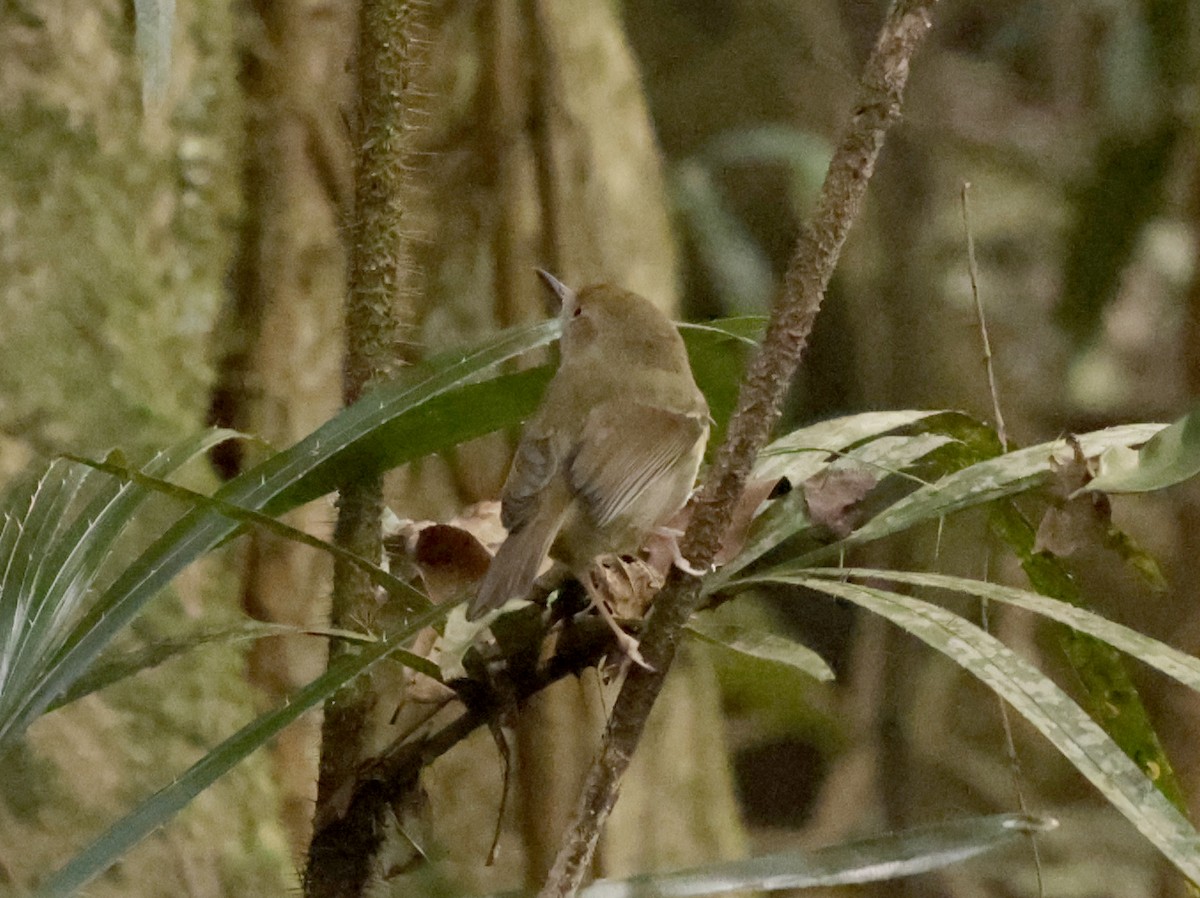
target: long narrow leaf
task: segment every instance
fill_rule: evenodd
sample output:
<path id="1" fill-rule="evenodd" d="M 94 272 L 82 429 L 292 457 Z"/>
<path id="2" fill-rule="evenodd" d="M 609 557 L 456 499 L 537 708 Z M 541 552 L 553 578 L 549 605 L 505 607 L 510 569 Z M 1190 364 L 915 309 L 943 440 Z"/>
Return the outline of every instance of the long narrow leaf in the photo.
<path id="1" fill-rule="evenodd" d="M 317 706 L 344 685 L 389 655 L 418 668 L 429 662 L 406 653 L 401 647 L 423 628 L 436 622 L 448 612 L 449 608 L 440 606 L 427 611 L 390 641 L 361 647 L 357 653 L 346 653 L 332 663 L 326 672 L 298 692 L 285 704 L 259 717 L 228 738 L 169 785 L 160 790 L 119 821 L 44 882 L 35 894 L 35 898 L 66 898 L 109 867 L 143 838 L 164 824 L 196 796 L 250 754 L 267 743 L 273 736 L 308 710 Z"/>
<path id="2" fill-rule="evenodd" d="M 551 374 L 549 367 L 543 366 L 475 383 L 456 384 L 408 409 L 388 397 L 404 388 L 400 383 L 378 389 L 380 405 L 375 409 L 353 406 L 339 414 L 312 436 L 275 457 L 279 463 L 292 462 L 300 447 L 321 462 L 300 474 L 294 482 L 264 504 L 263 512 L 275 516 L 333 491 L 349 479 L 374 475 L 520 422 L 533 412 Z M 345 429 L 333 435 L 347 440 L 344 445 L 313 439 L 336 425 Z M 262 474 L 273 479 L 269 459 Z M 393 406 L 402 408 L 400 413 L 393 413 Z"/>
<path id="3" fill-rule="evenodd" d="M 852 568 L 806 569 L 805 574 L 825 577 L 879 580 L 956 592 L 1020 607 L 1095 637 L 1127 653 L 1190 688 L 1200 692 L 1200 660 L 1159 641 L 1085 609 L 1027 590 L 972 579 L 941 574 Z M 766 580 L 775 580 L 772 570 L 760 574 Z M 784 572 L 782 567 L 774 573 Z"/>
<path id="4" fill-rule="evenodd" d="M 756 345 L 765 327 L 765 319 L 757 317 L 725 319 L 707 324 L 686 324 L 680 326 L 692 369 L 698 385 L 706 397 L 713 423 L 708 445 L 710 452 L 720 445 L 726 425 L 736 403 L 748 350 Z"/>
<path id="5" fill-rule="evenodd" d="M 66 456 L 78 463 L 176 499 L 198 508 L 209 508 L 230 519 L 258 527 L 284 539 L 299 543 L 324 552 L 363 571 L 370 580 L 387 591 L 389 599 L 398 603 L 397 609 L 403 613 L 414 613 L 428 609 L 431 605 L 430 599 L 419 590 L 369 561 L 339 546 L 291 526 L 269 516 L 161 479 L 149 476 L 135 469 L 111 462 L 101 462 L 75 456 Z"/>
<path id="6" fill-rule="evenodd" d="M 1200 835 L 1098 724 L 1049 678 L 994 637 L 959 616 L 923 600 L 867 586 L 804 575 L 787 575 L 773 578 L 774 582 L 800 585 L 851 602 L 884 617 L 950 658 L 997 693 L 1051 742 L 1068 761 L 1173 864 L 1193 882 L 1200 883 Z"/>
<path id="7" fill-rule="evenodd" d="M 825 558 L 835 558 L 847 548 L 869 542 L 905 530 L 923 522 L 940 518 L 961 510 L 1029 490 L 1046 483 L 1051 476 L 1050 460 L 1066 446 L 1063 440 L 1057 440 L 1009 453 L 968 466 L 916 490 L 885 509 L 847 537 L 797 559 L 799 563 L 810 564 Z M 1141 445 L 1162 429 L 1162 424 L 1132 424 L 1093 432 L 1077 437 L 1085 455 L 1094 456 L 1113 447 Z"/>
<path id="8" fill-rule="evenodd" d="M 772 663 L 781 664 L 800 671 L 822 682 L 832 682 L 835 678 L 833 671 L 818 653 L 794 640 L 770 631 L 713 622 L 706 615 L 696 616 L 686 627 L 690 633 L 711 644 L 720 646 L 745 656 Z"/>
<path id="9" fill-rule="evenodd" d="M 110 656 L 103 656 L 61 696 L 54 701 L 48 710 L 55 710 L 76 700 L 210 644 L 226 645 L 283 635 L 304 635 L 329 638 L 364 644 L 376 644 L 381 639 L 359 632 L 335 628 L 307 627 L 258 621 L 247 621 L 237 626 L 188 635 L 182 638 L 155 641 L 139 649 Z M 438 667 L 428 662 L 422 672 L 435 677 L 439 676 Z"/>
<path id="10" fill-rule="evenodd" d="M 651 895 L 660 898 L 677 898 L 745 892 L 822 888 L 886 881 L 947 868 L 1001 847 L 1010 846 L 1030 834 L 1050 830 L 1058 825 L 1053 819 L 1007 814 L 947 822 L 860 840 L 807 852 L 786 852 L 747 860 L 718 863 L 669 873 L 644 875 L 622 880 L 600 880 L 581 891 L 581 898 L 637 898 Z"/>
<path id="11" fill-rule="evenodd" d="M 425 406 L 451 389 L 473 383 L 486 369 L 551 341 L 557 333 L 556 321 L 508 331 L 473 350 L 417 367 L 397 385 L 370 394 L 293 447 L 270 458 L 229 482 L 215 495 L 223 501 L 254 510 L 262 510 L 382 426 L 394 426 L 397 421 L 421 421 Z M 188 564 L 220 543 L 242 524 L 206 507 L 188 512 L 126 568 L 114 583 L 100 596 L 25 697 L 24 706 L 15 727 L 18 733 L 87 669 L 120 630 L 134 618 L 148 600 L 168 584 Z"/>

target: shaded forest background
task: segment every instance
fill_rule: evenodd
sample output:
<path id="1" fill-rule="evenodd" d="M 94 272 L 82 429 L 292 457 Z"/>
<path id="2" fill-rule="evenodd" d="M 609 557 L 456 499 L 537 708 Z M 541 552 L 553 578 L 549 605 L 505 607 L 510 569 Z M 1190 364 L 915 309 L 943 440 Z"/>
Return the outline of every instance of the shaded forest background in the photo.
<path id="1" fill-rule="evenodd" d="M 285 447 L 327 419 L 340 404 L 356 8 L 350 3 L 180 0 L 166 101 L 143 115 L 131 5 L 113 1 L 6 2 L 0 34 L 0 477 L 56 453 L 149 452 L 207 423 L 225 423 Z M 970 181 L 970 215 L 1008 436 L 1021 445 L 1119 421 L 1170 420 L 1188 409 L 1200 387 L 1200 198 L 1197 9 L 1183 1 L 1132 3 L 943 3 L 831 291 L 789 413 L 795 423 L 863 409 L 951 408 L 992 415 L 967 271 L 961 190 Z M 544 313 L 531 270 L 542 264 L 578 285 L 602 278 L 633 288 L 693 319 L 765 311 L 814 196 L 884 8 L 880 2 L 628 2 L 618 4 L 432 3 L 425 11 L 410 163 L 409 268 L 395 303 L 404 328 L 396 366 Z M 606 837 L 598 871 L 614 875 L 1016 807 L 996 701 L 951 665 L 849 607 L 766 597 L 756 609 L 822 652 L 839 676 L 829 687 L 720 653 L 693 651 L 680 666 Z M 200 650 L 43 719 L 0 769 L 0 884 L 17 893 L 250 716 L 313 677 L 325 662 L 321 640 L 292 636 Z M 430 842 L 447 855 L 437 874 L 415 873 L 424 888 L 500 888 L 542 877 L 607 701 L 598 680 L 586 677 L 538 698 L 516 725 L 518 800 L 506 816 L 499 864 L 483 868 L 499 797 L 498 761 L 483 733 L 429 771 Z M 94 894 L 258 895 L 294 890 L 315 793 L 317 721 L 306 719 L 222 781 L 92 888 Z M 1041 848 L 1048 895 L 1180 895 L 1179 878 L 1044 744 L 1017 724 L 1023 800 L 1065 821 Z M 327 618 L 328 562 L 316 553 L 259 534 L 189 572 L 126 637 L 130 647 L 253 617 L 309 625 Z M 1199 648 L 1195 489 L 1117 504 L 1118 521 L 1158 557 L 1172 589 L 1157 594 L 1098 547 L 1072 560 L 1097 610 L 1194 654 Z M 496 436 L 388 481 L 390 503 L 404 518 L 440 518 L 499 492 L 507 440 Z M 943 570 L 1021 581 L 971 521 L 871 551 L 876 564 L 918 558 Z M 1200 809 L 1199 709 L 1192 698 L 1149 677 L 1140 686 L 1195 810 Z M 1029 853 L 863 894 L 972 896 L 1036 894 Z M 1061 662 L 1033 619 L 1005 610 L 992 623 L 1001 636 L 1052 669 Z M 327 536 L 334 507 L 318 501 L 289 518 Z M 404 688 L 398 677 L 378 714 L 382 742 Z M 227 453 L 195 481 L 210 484 L 245 461 Z"/>

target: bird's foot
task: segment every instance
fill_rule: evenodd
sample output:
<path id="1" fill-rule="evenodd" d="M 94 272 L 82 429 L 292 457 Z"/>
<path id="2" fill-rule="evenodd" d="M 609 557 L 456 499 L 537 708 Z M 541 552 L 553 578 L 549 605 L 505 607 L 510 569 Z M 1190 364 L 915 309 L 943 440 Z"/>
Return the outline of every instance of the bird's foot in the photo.
<path id="1" fill-rule="evenodd" d="M 592 603 L 602 618 L 612 631 L 620 651 L 630 661 L 649 671 L 654 669 L 645 660 L 640 651 L 640 645 L 637 639 L 622 629 L 614 616 L 593 578 L 590 574 L 581 579 Z"/>
<path id="2" fill-rule="evenodd" d="M 660 527 L 653 531 L 654 535 L 660 537 L 670 553 L 672 564 L 691 576 L 702 577 L 711 572 L 715 566 L 704 568 L 693 565 L 683 556 L 679 546 L 679 540 L 683 535 L 683 531 L 667 527 Z"/>

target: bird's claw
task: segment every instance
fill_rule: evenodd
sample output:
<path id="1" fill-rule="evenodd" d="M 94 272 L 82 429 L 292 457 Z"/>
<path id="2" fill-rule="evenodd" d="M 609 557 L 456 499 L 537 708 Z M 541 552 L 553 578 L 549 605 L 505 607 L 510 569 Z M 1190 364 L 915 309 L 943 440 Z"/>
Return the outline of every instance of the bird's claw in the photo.
<path id="1" fill-rule="evenodd" d="M 640 645 L 638 640 L 623 630 L 613 622 L 611 622 L 620 651 L 630 661 L 647 671 L 654 671 L 653 667 L 646 662 L 640 651 Z"/>
<path id="2" fill-rule="evenodd" d="M 695 566 L 684 557 L 679 546 L 679 538 L 683 535 L 682 531 L 667 527 L 661 527 L 656 529 L 655 533 L 664 538 L 671 554 L 672 565 L 695 577 L 702 577 L 715 570 L 715 564 L 704 567 Z"/>

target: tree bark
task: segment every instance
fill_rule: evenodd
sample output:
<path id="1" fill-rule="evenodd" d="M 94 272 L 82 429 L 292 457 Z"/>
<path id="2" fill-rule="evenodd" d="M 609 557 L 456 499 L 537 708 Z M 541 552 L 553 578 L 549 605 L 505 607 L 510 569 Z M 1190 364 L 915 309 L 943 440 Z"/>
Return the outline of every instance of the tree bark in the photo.
<path id="1" fill-rule="evenodd" d="M 350 201 L 350 145 L 341 114 L 349 102 L 351 84 L 344 68 L 354 35 L 353 9 L 343 4 L 318 9 L 307 4 L 257 2 L 242 9 L 241 82 L 246 101 L 243 189 L 246 205 L 232 277 L 233 295 L 217 335 L 222 347 L 210 411 L 210 422 L 257 435 L 276 448 L 291 445 L 332 415 L 339 405 L 340 332 L 346 261 L 339 225 Z M 248 534 L 241 587 L 243 608 L 254 618 L 302 627 L 324 624 L 331 571 L 326 556 L 259 530 Z M 315 775 L 312 747 L 319 733 L 319 715 L 308 715 L 281 733 L 272 750 L 294 857 L 302 859 L 310 837 Z M 285 635 L 257 641 L 248 656 L 249 676 L 274 705 L 317 676 L 327 659 L 323 640 L 297 635 Z M 330 537 L 330 508 L 323 499 L 285 516 L 291 526 Z M 214 460 L 225 477 L 235 475 L 242 465 L 242 443 L 229 442 L 214 452 Z"/>

